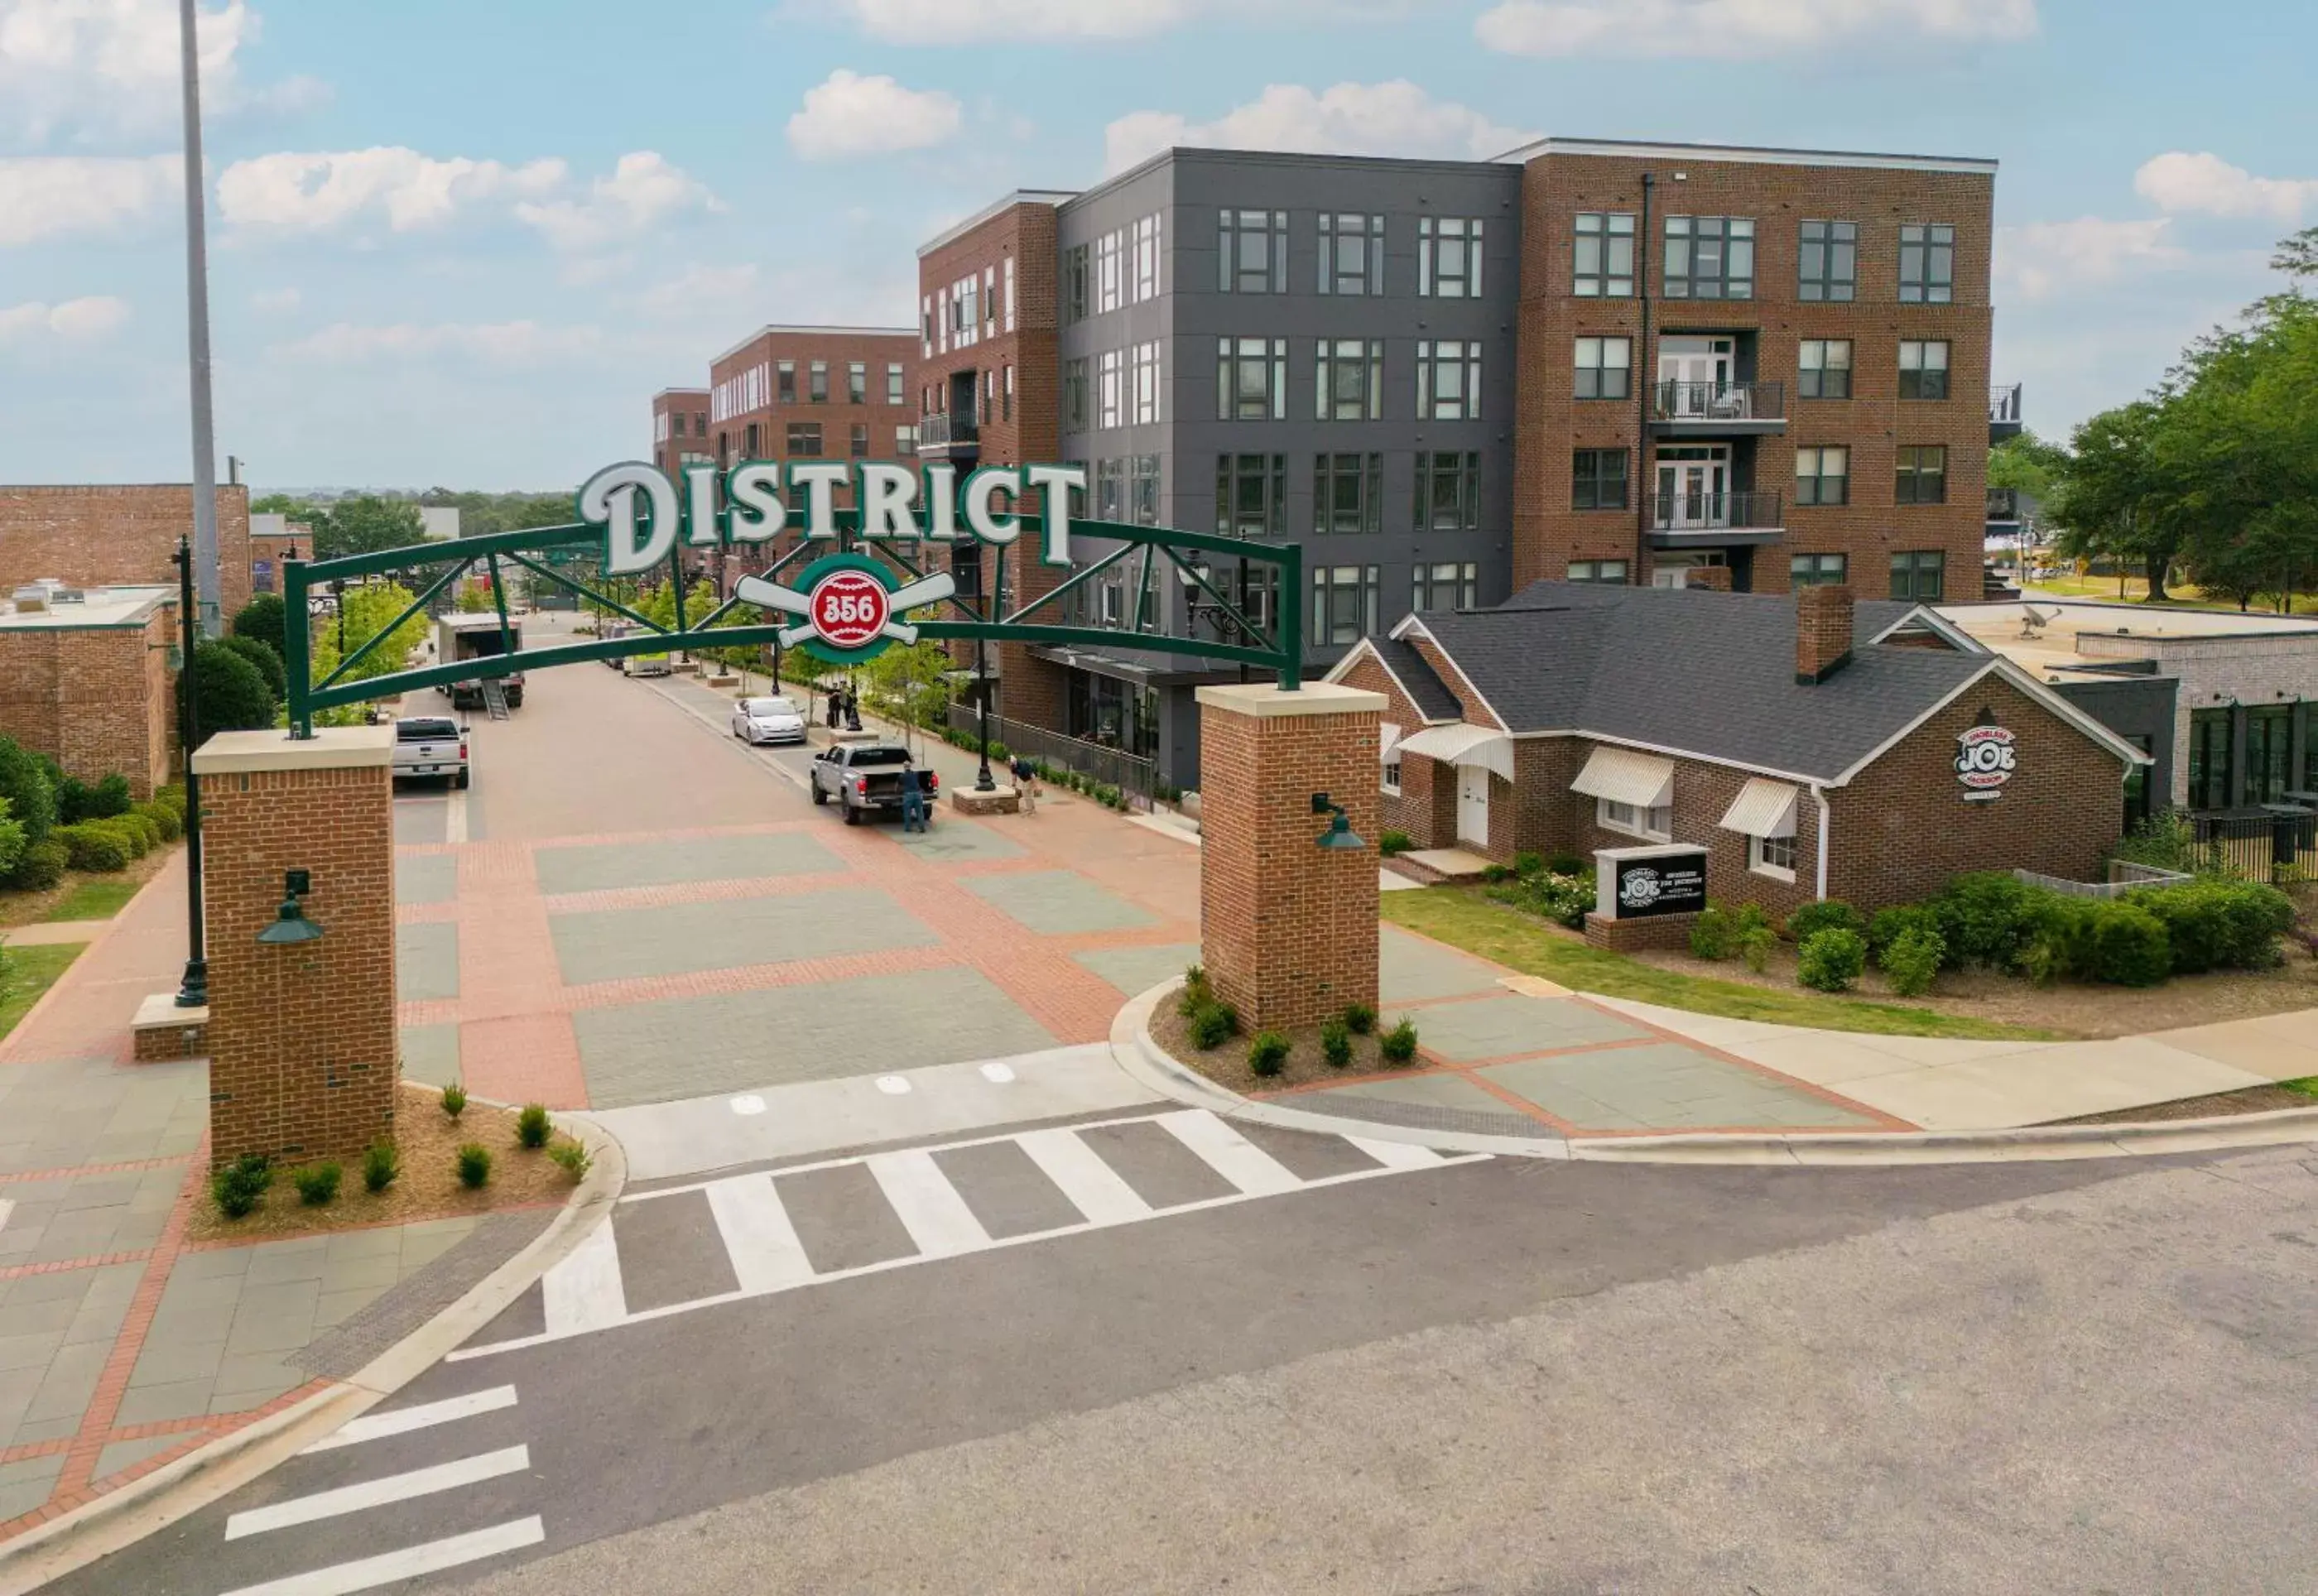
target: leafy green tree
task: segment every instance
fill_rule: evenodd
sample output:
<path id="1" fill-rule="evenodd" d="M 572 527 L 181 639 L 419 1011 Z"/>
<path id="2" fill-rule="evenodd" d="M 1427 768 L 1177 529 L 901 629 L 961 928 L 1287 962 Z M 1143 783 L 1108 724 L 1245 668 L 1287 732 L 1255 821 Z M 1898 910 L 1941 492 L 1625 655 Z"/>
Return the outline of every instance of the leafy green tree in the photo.
<path id="1" fill-rule="evenodd" d="M 2072 435 L 2069 468 L 2045 508 L 2061 533 L 2058 550 L 2066 558 L 2087 559 L 2107 556 L 2141 562 L 2147 577 L 2151 602 L 2167 601 L 2166 579 L 2182 542 L 2179 498 L 2183 486 L 2160 458 L 2156 444 L 2167 417 L 2163 403 L 2145 399 L 2095 416 L 2079 426 Z"/>
<path id="2" fill-rule="evenodd" d="M 45 840 L 57 820 L 56 784 L 40 758 L 12 739 L 0 734 L 0 802 L 4 802 L 16 823 L 23 828 L 27 846 Z"/>
<path id="3" fill-rule="evenodd" d="M 2058 480 L 2065 471 L 2071 461 L 2066 448 L 2037 437 L 2032 431 L 2026 431 L 1990 448 L 1987 480 L 1990 487 L 2018 489 L 2042 502 L 2050 497 Z"/>
<path id="4" fill-rule="evenodd" d="M 30 844 L 25 826 L 10 815 L 11 805 L 6 798 L 0 796 L 0 881 L 5 881 L 17 870 Z M 5 999 L 5 988 L 0 988 L 0 999 Z"/>
<path id="5" fill-rule="evenodd" d="M 252 514 L 281 514 L 296 520 L 310 522 L 314 508 L 307 502 L 283 493 L 274 493 L 254 499 L 249 507 Z"/>
<path id="6" fill-rule="evenodd" d="M 423 522 L 416 505 L 368 494 L 345 499 L 316 513 L 313 526 L 316 557 L 326 560 L 408 546 L 423 541 Z"/>
<path id="7" fill-rule="evenodd" d="M 927 638 L 911 645 L 894 644 L 867 665 L 865 672 L 871 692 L 882 700 L 890 712 L 913 729 L 932 725 L 939 720 L 949 697 L 948 676 L 953 665 L 942 643 Z"/>
<path id="8" fill-rule="evenodd" d="M 195 646 L 193 665 L 197 700 L 197 729 L 203 740 L 222 731 L 268 729 L 274 724 L 276 703 L 258 668 L 222 641 L 203 641 Z"/>
<path id="9" fill-rule="evenodd" d="M 255 638 L 236 634 L 220 640 L 223 645 L 238 654 L 257 669 L 274 699 L 279 702 L 287 697 L 286 671 L 282 657 L 272 646 Z"/>
<path id="10" fill-rule="evenodd" d="M 254 639 L 271 647 L 278 659 L 285 657 L 285 612 L 283 599 L 275 594 L 258 595 L 233 617 L 229 629 L 235 637 Z"/>
<path id="11" fill-rule="evenodd" d="M 412 603 L 415 595 L 397 583 L 375 583 L 346 588 L 340 599 L 340 616 L 319 619 L 314 629 L 312 680 L 319 682 L 335 670 L 341 658 L 354 656 Z M 410 654 L 423 645 L 428 634 L 428 622 L 423 612 L 405 619 L 393 633 L 355 661 L 344 680 L 354 682 L 366 681 L 406 668 Z M 344 638 L 342 655 L 339 623 L 342 619 Z"/>

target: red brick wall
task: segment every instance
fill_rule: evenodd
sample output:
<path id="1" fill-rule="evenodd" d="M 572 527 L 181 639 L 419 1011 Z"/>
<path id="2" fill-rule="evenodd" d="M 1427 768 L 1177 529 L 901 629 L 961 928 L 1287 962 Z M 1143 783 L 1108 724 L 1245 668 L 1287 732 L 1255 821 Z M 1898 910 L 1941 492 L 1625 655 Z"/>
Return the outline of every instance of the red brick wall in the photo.
<path id="1" fill-rule="evenodd" d="M 178 539 L 193 530 L 192 491 L 186 484 L 123 486 L 0 486 L 0 593 L 46 576 L 74 585 L 176 585 L 179 578 L 172 559 Z M 247 603 L 250 594 L 250 547 L 247 489 L 224 484 L 216 490 L 221 605 L 226 621 Z"/>
<path id="2" fill-rule="evenodd" d="M 858 423 L 869 426 L 869 460 L 890 461 L 897 457 L 894 429 L 915 424 L 915 408 L 908 384 L 908 369 L 916 357 L 916 338 L 906 335 L 817 331 L 766 333 L 711 365 L 711 387 L 757 365 L 768 365 L 768 404 L 711 422 L 706 440 L 684 439 L 685 447 L 725 462 L 753 458 L 742 453 L 746 426 L 754 422 L 759 428 L 759 445 L 754 458 L 788 460 L 787 426 L 792 423 L 818 423 L 822 433 L 822 460 L 849 459 L 849 427 Z M 778 402 L 777 365 L 784 359 L 795 362 L 796 402 L 786 406 Z M 849 364 L 857 360 L 867 365 L 866 405 L 847 403 Z M 885 366 L 896 361 L 904 366 L 904 404 L 887 406 Z M 810 401 L 812 361 L 828 362 L 830 399 L 818 405 Z M 705 399 L 690 408 L 708 410 Z"/>
<path id="3" fill-rule="evenodd" d="M 662 471 L 680 480 L 681 456 L 687 453 L 713 456 L 714 450 L 714 434 L 705 427 L 710 408 L 708 390 L 701 389 L 667 390 L 653 398 L 651 459 Z M 670 418 L 669 437 L 661 441 L 660 422 L 664 415 Z M 696 417 L 704 430 L 695 433 Z"/>
<path id="4" fill-rule="evenodd" d="M 0 630 L 0 732 L 55 758 L 66 773 L 90 784 L 116 772 L 127 776 L 133 796 L 142 801 L 170 778 L 173 679 L 167 663 L 176 605 L 161 605 L 144 627 Z"/>
<path id="5" fill-rule="evenodd" d="M 1648 485 L 1647 448 L 1638 454 L 1638 400 L 1575 400 L 1572 340 L 1582 336 L 1640 336 L 1640 300 L 1575 299 L 1571 291 L 1573 216 L 1589 211 L 1640 212 L 1643 169 L 1656 173 L 1648 255 L 1654 337 L 1670 331 L 1756 334 L 1758 379 L 1785 383 L 1787 432 L 1755 441 L 1756 488 L 1783 496 L 1786 540 L 1756 551 L 1752 585 L 1757 592 L 1786 589 L 1790 554 L 1842 551 L 1862 595 L 1883 597 L 1893 551 L 1944 550 L 1949 599 L 1976 597 L 1982 543 L 1990 355 L 1993 177 L 1976 174 L 1545 154 L 1525 168 L 1514 511 L 1514 587 L 1563 574 L 1570 560 L 1637 559 L 1639 498 L 1622 511 L 1571 510 L 1571 452 L 1583 448 L 1624 448 L 1635 492 Z M 1662 300 L 1663 219 L 1667 214 L 1751 216 L 1756 222 L 1755 298 L 1745 302 Z M 1850 220 L 1859 225 L 1856 300 L 1846 304 L 1804 303 L 1796 299 L 1800 220 Z M 1898 303 L 1898 228 L 1904 223 L 1952 223 L 1956 229 L 1954 304 Z M 1853 396 L 1848 401 L 1801 400 L 1795 388 L 1800 341 L 1846 336 L 1854 342 Z M 1820 444 L 1850 447 L 1850 505 L 1795 508 L 1793 450 Z M 1950 398 L 1943 403 L 1898 399 L 1898 344 L 1905 337 L 1951 341 Z M 1947 501 L 1941 507 L 1895 507 L 1895 451 L 1900 444 L 1947 445 Z M 1655 376 L 1657 353 L 1635 350 L 1636 387 Z"/>
<path id="6" fill-rule="evenodd" d="M 399 1058 L 396 1020 L 395 918 L 391 782 L 385 765 L 203 776 L 205 910 L 211 1000 L 211 1157 L 220 1164 L 249 1152 L 288 1160 L 325 1156 L 355 1159 L 376 1136 L 391 1134 Z M 303 901 L 307 915 L 327 931 L 320 940 L 288 947 L 261 946 L 254 938 L 277 915 L 286 870 L 309 869 L 314 890 Z"/>

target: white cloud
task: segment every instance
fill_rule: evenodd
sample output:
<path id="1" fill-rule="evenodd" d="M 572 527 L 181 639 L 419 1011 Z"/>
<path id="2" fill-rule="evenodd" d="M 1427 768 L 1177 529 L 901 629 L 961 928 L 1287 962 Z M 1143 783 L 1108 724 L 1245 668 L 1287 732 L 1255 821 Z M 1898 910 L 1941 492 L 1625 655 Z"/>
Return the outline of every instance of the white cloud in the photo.
<path id="1" fill-rule="evenodd" d="M 1748 58 L 1795 52 L 1846 42 L 1864 41 L 1895 49 L 1909 39 L 1953 42 L 2020 39 L 2035 34 L 2038 24 L 2036 0 L 1505 0 L 1476 20 L 1475 34 L 1486 47 L 1504 53 L 1538 57 L 1581 56 Z"/>
<path id="2" fill-rule="evenodd" d="M 1453 102 L 1435 101 L 1412 82 L 1399 80 L 1372 85 L 1343 82 L 1317 94 L 1298 85 L 1269 85 L 1256 100 L 1236 107 L 1212 122 L 1196 123 L 1179 114 L 1146 110 L 1113 121 L 1106 129 L 1106 169 L 1115 174 L 1166 148 L 1186 146 L 1372 156 L 1487 157 L 1523 142 L 1531 136 L 1496 123 L 1478 111 Z"/>
<path id="3" fill-rule="evenodd" d="M 566 180 L 564 163 L 546 158 L 512 168 L 492 160 L 435 159 L 403 147 L 378 147 L 355 151 L 271 154 L 233 163 L 217 179 L 220 214 L 236 228 L 286 233 L 319 233 L 382 214 L 391 230 L 400 232 L 442 225 L 465 207 L 517 196 L 551 193 Z"/>
<path id="4" fill-rule="evenodd" d="M 654 151 L 638 151 L 621 156 L 613 174 L 595 180 L 586 199 L 518 202 L 515 212 L 521 220 L 539 230 L 555 248 L 571 253 L 598 249 L 640 237 L 663 221 L 690 210 L 720 211 L 723 208 L 708 189 Z"/>
<path id="5" fill-rule="evenodd" d="M 865 76 L 840 67 L 804 94 L 803 107 L 787 121 L 787 138 L 795 153 L 806 160 L 826 160 L 894 153 L 938 146 L 957 135 L 964 120 L 959 101 L 944 92 L 908 90 L 889 75 Z"/>
<path id="6" fill-rule="evenodd" d="M 248 297 L 253 309 L 264 314 L 275 315 L 291 313 L 299 309 L 302 301 L 301 292 L 296 286 L 284 287 L 256 291 Z"/>
<path id="7" fill-rule="evenodd" d="M 321 364 L 347 365 L 379 361 L 448 356 L 469 359 L 493 365 L 530 365 L 545 363 L 591 352 L 601 344 L 600 331 L 592 326 L 548 327 L 526 319 L 483 324 L 397 324 L 367 326 L 339 322 L 301 339 L 274 346 L 272 353 L 283 358 Z"/>
<path id="8" fill-rule="evenodd" d="M 2285 223 L 2296 222 L 2308 211 L 2318 210 L 2318 178 L 2297 179 L 2258 177 L 2209 152 L 2192 154 L 2176 151 L 2155 157 L 2138 169 L 2134 182 L 2136 192 L 2170 213 L 2200 212 L 2229 217 L 2263 217 Z"/>
<path id="9" fill-rule="evenodd" d="M 94 296 L 76 299 L 51 305 L 36 300 L 0 309 L 0 343 L 47 335 L 68 342 L 89 342 L 105 337 L 121 327 L 128 320 L 131 308 L 126 300 L 110 296 Z"/>
<path id="10" fill-rule="evenodd" d="M 2114 281 L 2134 272 L 2178 265 L 2188 258 L 2187 252 L 2171 242 L 2168 219 L 2115 220 L 2086 217 L 2071 220 L 1999 228 L 1996 233 L 1994 273 L 1999 282 L 2014 287 L 2023 299 L 2042 299 L 2054 292 Z"/>
<path id="11" fill-rule="evenodd" d="M 775 14 L 781 22 L 836 13 L 885 43 L 940 47 L 959 40 L 1000 39 L 1043 43 L 1116 40 L 1146 37 L 1200 20 L 1275 22 L 1301 26 L 1318 26 L 1423 13 L 1438 6 L 1439 0 L 795 0 Z"/>
<path id="12" fill-rule="evenodd" d="M 22 157 L 0 158 L 0 247 L 41 242 L 71 236 L 115 231 L 157 216 L 177 202 L 182 169 L 178 156 L 144 157 Z"/>
<path id="13" fill-rule="evenodd" d="M 750 318 L 739 302 L 754 293 L 761 276 L 756 265 L 745 262 L 728 266 L 695 265 L 646 291 L 638 298 L 644 313 L 660 319 L 703 318 L 729 323 Z"/>
<path id="14" fill-rule="evenodd" d="M 181 117 L 178 13 L 175 0 L 0 0 L 0 133 L 38 143 L 64 132 L 82 141 L 141 138 L 174 133 Z M 236 58 L 259 33 L 259 16 L 240 0 L 199 10 L 197 23 L 204 111 L 225 114 L 253 109 L 279 112 L 303 109 L 327 92 L 307 78 L 254 89 L 241 82 Z"/>

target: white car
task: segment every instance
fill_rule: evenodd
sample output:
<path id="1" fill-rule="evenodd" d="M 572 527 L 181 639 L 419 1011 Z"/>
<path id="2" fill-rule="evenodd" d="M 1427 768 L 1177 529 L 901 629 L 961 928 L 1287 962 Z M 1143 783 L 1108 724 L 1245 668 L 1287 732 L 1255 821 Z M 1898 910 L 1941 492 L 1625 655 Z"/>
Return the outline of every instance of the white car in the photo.
<path id="1" fill-rule="evenodd" d="M 735 703 L 731 720 L 732 734 L 753 745 L 783 742 L 804 743 L 806 740 L 806 722 L 800 709 L 785 696 L 743 698 Z"/>
<path id="2" fill-rule="evenodd" d="M 471 771 L 467 731 L 449 716 L 404 717 L 396 722 L 397 736 L 391 759 L 391 776 L 396 778 L 443 776 L 451 785 L 463 789 L 470 785 Z"/>

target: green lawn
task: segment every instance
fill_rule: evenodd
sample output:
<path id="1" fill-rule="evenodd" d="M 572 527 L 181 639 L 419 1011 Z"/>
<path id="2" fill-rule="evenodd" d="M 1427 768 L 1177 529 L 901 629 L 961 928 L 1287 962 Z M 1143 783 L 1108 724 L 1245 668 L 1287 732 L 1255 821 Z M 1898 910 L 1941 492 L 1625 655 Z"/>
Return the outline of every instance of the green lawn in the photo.
<path id="1" fill-rule="evenodd" d="M 0 1038 L 4 1038 L 40 997 L 64 972 L 87 945 L 76 943 L 16 948 L 0 946 Z"/>
<path id="2" fill-rule="evenodd" d="M 1382 893 L 1382 919 L 1520 972 L 1543 977 L 1579 991 L 1728 1018 L 1839 1031 L 1962 1038 L 2057 1040 L 2057 1033 L 1897 1005 L 1760 987 L 1660 970 L 1570 938 L 1534 918 L 1460 889 Z"/>
<path id="3" fill-rule="evenodd" d="M 119 912 L 140 889 L 143 883 L 112 879 L 90 879 L 81 881 L 57 904 L 40 919 L 46 923 L 110 919 Z"/>
<path id="4" fill-rule="evenodd" d="M 2288 1090 L 2318 1101 L 2318 1076 L 2314 1076 L 2279 1082 L 2282 1087 Z"/>

